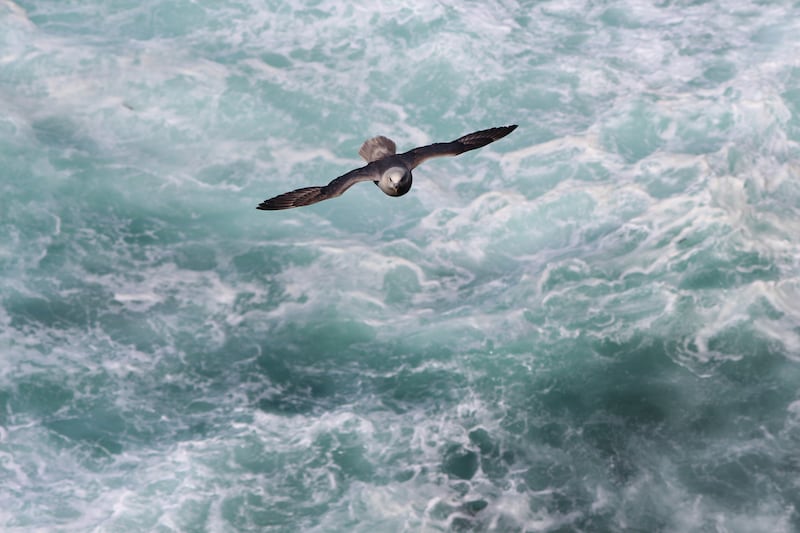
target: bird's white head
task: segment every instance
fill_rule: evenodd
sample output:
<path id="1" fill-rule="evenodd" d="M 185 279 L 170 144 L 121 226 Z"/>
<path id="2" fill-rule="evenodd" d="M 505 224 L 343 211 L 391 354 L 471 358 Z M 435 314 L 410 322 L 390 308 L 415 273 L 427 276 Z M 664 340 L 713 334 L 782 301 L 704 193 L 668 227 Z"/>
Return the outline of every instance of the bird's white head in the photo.
<path id="1" fill-rule="evenodd" d="M 400 196 L 406 193 L 410 190 L 412 183 L 412 176 L 410 171 L 405 168 L 395 166 L 388 169 L 384 172 L 377 184 L 385 194 L 392 196 Z"/>

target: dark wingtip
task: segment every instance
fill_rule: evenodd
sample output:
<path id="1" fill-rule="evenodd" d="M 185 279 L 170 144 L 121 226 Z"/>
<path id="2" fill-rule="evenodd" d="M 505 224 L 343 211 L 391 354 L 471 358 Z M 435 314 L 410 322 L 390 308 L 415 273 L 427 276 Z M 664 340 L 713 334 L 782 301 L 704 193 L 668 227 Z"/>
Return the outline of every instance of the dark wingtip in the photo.
<path id="1" fill-rule="evenodd" d="M 280 197 L 276 197 L 264 201 L 259 204 L 256 208 L 258 210 L 277 210 L 286 209 L 294 207 L 294 206 L 287 203 L 280 202 Z"/>
<path id="2" fill-rule="evenodd" d="M 319 202 L 327 198 L 323 191 L 324 187 L 307 187 L 285 193 L 266 200 L 257 206 L 257 210 L 281 210 L 304 206 Z"/>
<path id="3" fill-rule="evenodd" d="M 470 151 L 485 146 L 506 136 L 516 129 L 518 125 L 515 124 L 506 126 L 496 127 L 471 133 L 461 137 L 454 142 L 460 143 L 464 151 Z"/>
<path id="4" fill-rule="evenodd" d="M 495 141 L 509 134 L 515 130 L 518 126 L 516 123 L 511 125 L 504 126 L 488 129 L 486 133 L 493 137 Z"/>

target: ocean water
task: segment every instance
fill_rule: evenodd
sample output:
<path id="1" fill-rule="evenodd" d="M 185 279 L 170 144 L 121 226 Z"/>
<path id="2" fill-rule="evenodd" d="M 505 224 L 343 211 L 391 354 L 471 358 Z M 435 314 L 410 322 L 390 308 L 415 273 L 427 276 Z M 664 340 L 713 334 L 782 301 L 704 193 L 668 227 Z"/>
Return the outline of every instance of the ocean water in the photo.
<path id="1" fill-rule="evenodd" d="M 543 531 L 788 532 L 800 530 L 800 1 L 419 1 L 248 0 L 0 0 L 0 528 L 4 531 L 192 532 L 275 531 Z M 422 164 L 409 195 L 391 199 L 367 182 L 316 206 L 281 212 L 256 211 L 261 200 L 297 187 L 323 184 L 359 164 L 357 150 L 366 138 L 383 133 L 402 150 L 513 122 L 519 129 L 482 150 Z"/>

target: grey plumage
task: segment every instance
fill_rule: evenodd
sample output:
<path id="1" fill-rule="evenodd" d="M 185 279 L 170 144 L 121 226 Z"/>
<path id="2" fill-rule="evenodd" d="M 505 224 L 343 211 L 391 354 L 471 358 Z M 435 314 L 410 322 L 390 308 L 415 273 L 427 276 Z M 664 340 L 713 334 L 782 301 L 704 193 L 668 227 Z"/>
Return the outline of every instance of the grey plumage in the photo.
<path id="1" fill-rule="evenodd" d="M 516 129 L 518 125 L 511 125 L 483 130 L 468 134 L 450 142 L 433 144 L 417 148 L 401 154 L 396 154 L 396 144 L 391 140 L 382 136 L 375 137 L 365 141 L 359 151 L 360 155 L 369 163 L 365 166 L 351 171 L 331 181 L 328 185 L 302 188 L 279 195 L 264 201 L 256 208 L 262 210 L 280 210 L 308 205 L 339 196 L 356 183 L 364 181 L 373 181 L 389 196 L 401 196 L 410 190 L 412 183 L 411 171 L 424 161 L 434 157 L 453 156 L 485 146 L 504 137 Z"/>

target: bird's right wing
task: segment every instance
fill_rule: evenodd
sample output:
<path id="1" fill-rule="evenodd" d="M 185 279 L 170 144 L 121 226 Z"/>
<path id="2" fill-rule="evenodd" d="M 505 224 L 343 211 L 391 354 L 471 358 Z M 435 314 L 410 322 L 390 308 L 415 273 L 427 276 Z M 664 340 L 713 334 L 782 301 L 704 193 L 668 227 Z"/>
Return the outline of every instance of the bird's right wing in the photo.
<path id="1" fill-rule="evenodd" d="M 280 210 L 310 205 L 325 200 L 339 196 L 356 183 L 363 181 L 372 181 L 378 179 L 376 172 L 372 165 L 368 165 L 349 172 L 333 180 L 327 186 L 316 186 L 297 189 L 274 197 L 264 201 L 256 207 L 260 210 Z"/>

